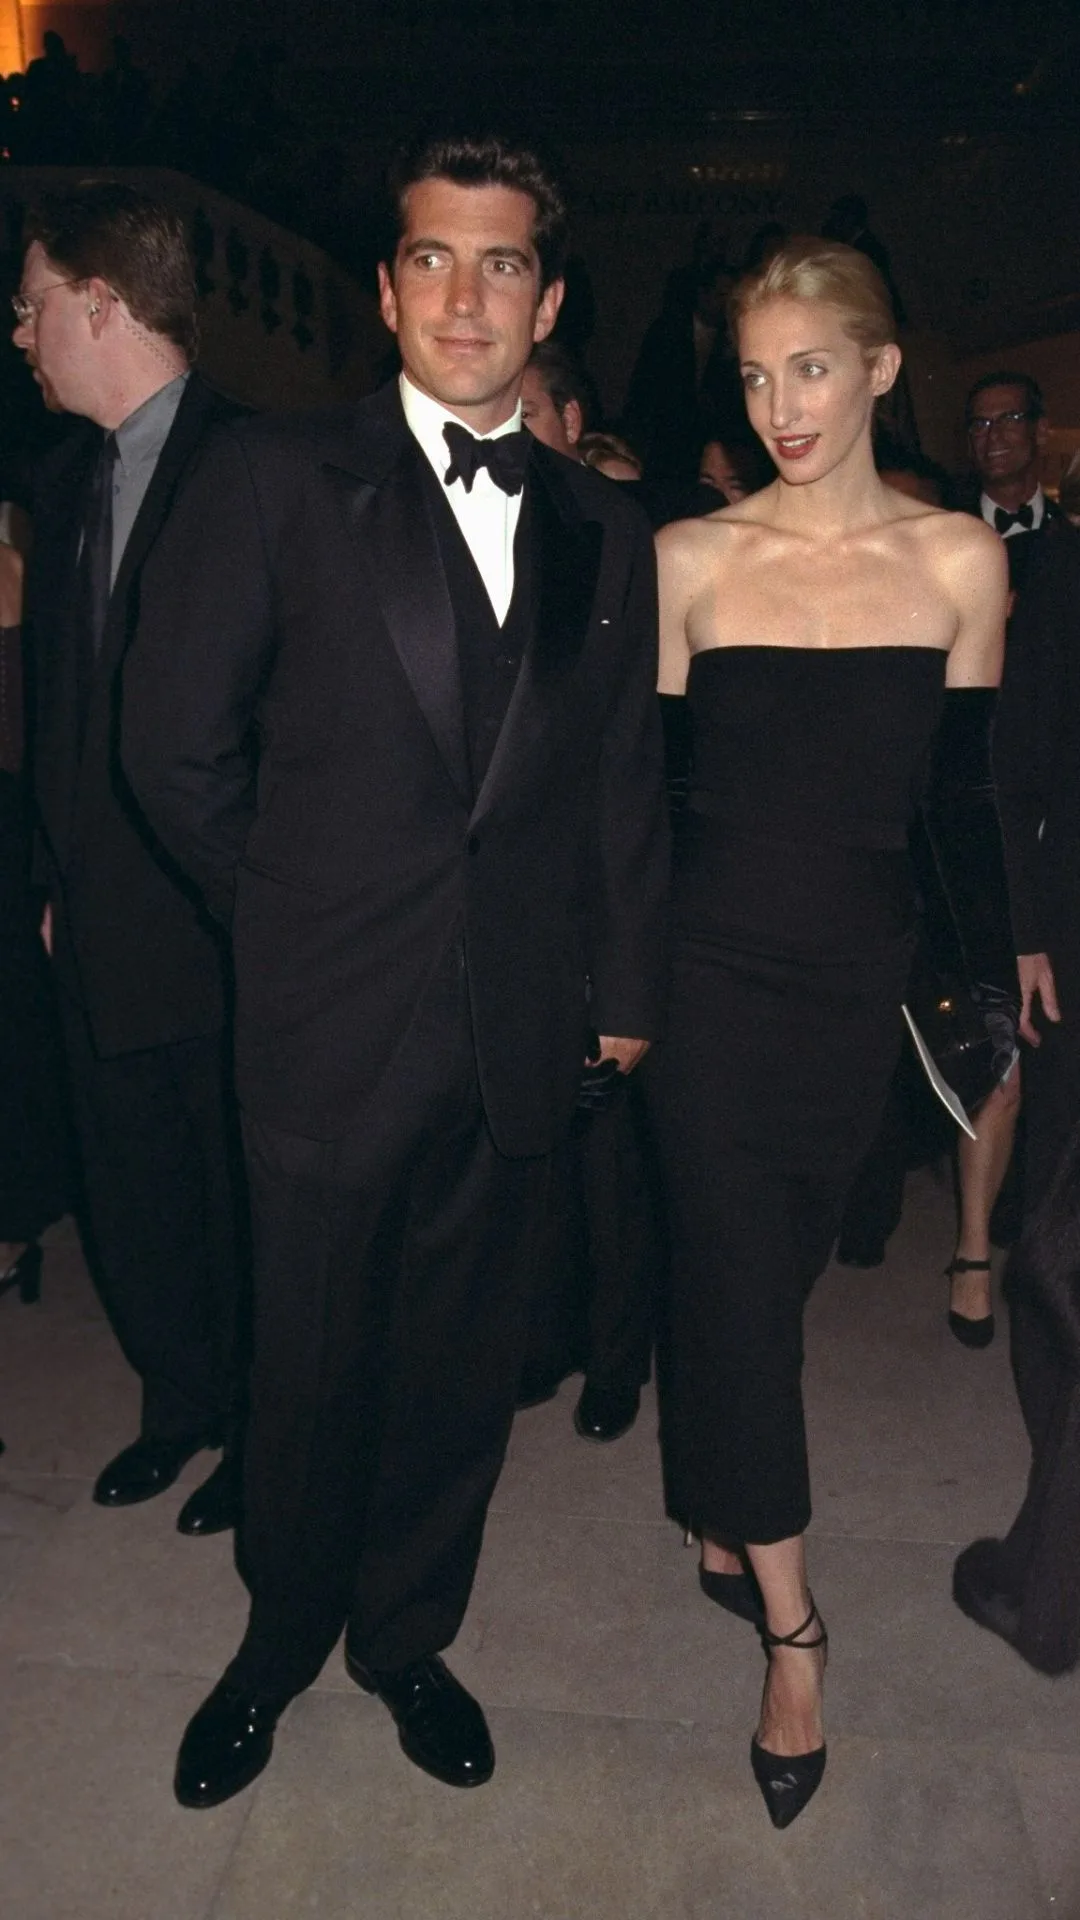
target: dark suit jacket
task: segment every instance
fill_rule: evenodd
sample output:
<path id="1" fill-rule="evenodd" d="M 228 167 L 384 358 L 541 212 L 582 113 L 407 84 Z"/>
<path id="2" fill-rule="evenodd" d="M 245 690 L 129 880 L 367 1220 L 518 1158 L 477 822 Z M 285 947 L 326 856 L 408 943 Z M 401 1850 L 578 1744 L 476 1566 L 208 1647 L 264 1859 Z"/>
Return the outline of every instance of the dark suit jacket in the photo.
<path id="1" fill-rule="evenodd" d="M 651 1037 L 658 1030 L 667 856 L 656 696 L 656 593 L 652 543 L 642 515 L 607 482 L 537 443 L 530 453 L 530 494 L 539 564 L 538 614 L 505 722 L 476 802 L 470 792 L 453 608 L 421 484 L 421 455 L 393 387 L 354 407 L 316 415 L 247 422 L 219 434 L 192 474 L 144 577 L 144 619 L 127 664 L 124 764 L 151 821 L 234 935 L 240 1100 L 264 1121 L 312 1138 L 334 1138 L 358 1123 L 373 1096 L 392 1098 L 392 1062 L 426 984 L 454 938 L 463 938 L 480 1085 L 495 1144 L 511 1156 L 547 1152 L 569 1119 L 588 1023 L 607 1033 Z"/>
<path id="2" fill-rule="evenodd" d="M 1041 540 L 1012 620 L 994 735 L 994 759 L 1007 861 L 1014 932 L 1019 953 L 1049 951 L 1055 967 L 1080 980 L 1080 533 L 1060 516 Z"/>
<path id="3" fill-rule="evenodd" d="M 56 919 L 56 961 L 62 984 L 84 1004 L 99 1053 L 105 1057 L 214 1033 L 224 1024 L 226 946 L 191 886 L 154 837 L 135 802 L 119 763 L 120 669 L 138 617 L 142 568 L 170 510 L 181 476 L 209 425 L 237 411 L 192 374 L 124 553 L 114 588 L 85 724 L 80 740 L 76 570 L 85 487 L 102 438 L 98 429 L 84 422 L 45 458 L 36 476 L 33 551 L 28 587 L 36 719 L 32 756 L 39 834 L 45 853 L 41 877 L 48 886 Z"/>

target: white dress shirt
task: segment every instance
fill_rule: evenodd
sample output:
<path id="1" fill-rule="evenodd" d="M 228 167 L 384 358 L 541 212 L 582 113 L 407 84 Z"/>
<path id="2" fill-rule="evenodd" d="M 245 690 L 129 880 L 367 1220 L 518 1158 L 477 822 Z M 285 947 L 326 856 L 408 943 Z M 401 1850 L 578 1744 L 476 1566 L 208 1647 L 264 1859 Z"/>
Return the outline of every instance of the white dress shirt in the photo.
<path id="1" fill-rule="evenodd" d="M 1026 504 L 1032 508 L 1033 516 L 1031 531 L 1040 527 L 1046 512 L 1046 499 L 1040 484 Z M 995 531 L 995 513 L 998 505 L 984 491 L 980 498 L 980 511 L 985 522 Z M 1027 531 L 1021 525 L 1013 524 L 1001 537 L 1007 539 Z"/>
<path id="2" fill-rule="evenodd" d="M 487 468 L 478 468 L 469 493 L 460 478 L 446 488 L 445 476 L 452 459 L 442 430 L 448 422 L 472 431 L 457 416 L 417 389 L 403 373 L 400 377 L 401 398 L 408 426 L 428 459 L 444 491 L 485 586 L 500 626 L 505 622 L 514 590 L 514 542 L 524 494 L 509 495 L 494 482 Z M 490 435 L 472 437 L 495 439 L 521 428 L 520 401 L 511 417 Z"/>

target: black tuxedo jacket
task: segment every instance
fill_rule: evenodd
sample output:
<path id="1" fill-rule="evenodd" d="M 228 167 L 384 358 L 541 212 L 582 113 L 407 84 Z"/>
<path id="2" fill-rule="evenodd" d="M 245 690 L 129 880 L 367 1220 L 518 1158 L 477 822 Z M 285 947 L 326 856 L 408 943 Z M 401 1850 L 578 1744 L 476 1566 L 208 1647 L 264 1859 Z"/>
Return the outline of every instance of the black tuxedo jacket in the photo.
<path id="1" fill-rule="evenodd" d="M 40 874 L 54 905 L 56 966 L 62 983 L 86 1008 L 98 1052 L 104 1057 L 213 1034 L 224 1020 L 226 946 L 194 889 L 153 835 L 135 802 L 119 762 L 120 669 L 138 617 L 142 569 L 170 511 L 179 480 L 209 425 L 236 411 L 192 374 L 124 553 L 114 588 L 83 729 L 80 716 L 76 573 L 85 489 L 102 440 L 100 430 L 84 422 L 50 454 L 35 475 L 34 544 L 28 586 L 35 711 L 32 762 L 40 841 L 45 855 Z"/>
<path id="2" fill-rule="evenodd" d="M 608 1034 L 654 1037 L 660 1018 L 667 853 L 656 693 L 656 593 L 652 541 L 640 511 L 607 482 L 536 443 L 527 477 L 538 581 L 533 627 L 507 715 L 478 796 L 470 792 L 455 617 L 424 492 L 420 452 L 393 386 L 346 410 L 247 422 L 219 433 L 191 474 L 144 576 L 143 619 L 125 671 L 124 765 L 151 822 L 235 938 L 238 1085 L 244 1107 L 269 1123 L 312 1138 L 334 1138 L 361 1121 L 374 1096 L 393 1098 L 393 1060 L 428 980 L 454 940 L 463 942 L 481 1093 L 496 1146 L 515 1157 L 548 1151 L 570 1116 L 588 1025 Z"/>
<path id="3" fill-rule="evenodd" d="M 1011 907 L 1018 953 L 1049 951 L 1056 969 L 1066 969 L 1070 982 L 1080 979 L 1080 534 L 1060 515 L 1039 543 L 1032 567 L 1013 616 L 994 733 L 994 760 L 1009 877 Z"/>

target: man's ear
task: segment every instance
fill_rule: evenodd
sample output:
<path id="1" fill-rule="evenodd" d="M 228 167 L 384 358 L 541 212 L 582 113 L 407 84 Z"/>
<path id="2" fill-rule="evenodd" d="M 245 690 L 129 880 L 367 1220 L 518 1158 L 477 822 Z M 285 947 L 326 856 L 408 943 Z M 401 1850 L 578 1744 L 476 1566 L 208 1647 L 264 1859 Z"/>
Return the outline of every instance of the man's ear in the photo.
<path id="1" fill-rule="evenodd" d="M 85 284 L 85 291 L 87 302 L 87 313 L 92 333 L 95 339 L 100 338 L 113 300 L 112 292 L 107 282 L 99 277 L 91 277 Z"/>
<path id="2" fill-rule="evenodd" d="M 1035 423 L 1035 442 L 1040 453 L 1044 451 L 1049 437 L 1049 423 L 1045 415 L 1040 415 Z"/>
<path id="3" fill-rule="evenodd" d="M 533 339 L 536 344 L 547 338 L 553 329 L 564 296 L 565 286 L 563 279 L 559 278 L 548 284 L 540 298 L 534 328 Z"/>
<path id="4" fill-rule="evenodd" d="M 377 270 L 378 278 L 380 312 L 384 323 L 390 331 L 396 333 L 397 329 L 397 304 L 389 267 L 383 262 L 379 262 Z"/>
<path id="5" fill-rule="evenodd" d="M 576 399 L 570 399 L 563 408 L 561 416 L 564 429 L 568 442 L 572 445 L 576 445 L 580 439 L 583 431 L 583 417 L 581 405 Z"/>

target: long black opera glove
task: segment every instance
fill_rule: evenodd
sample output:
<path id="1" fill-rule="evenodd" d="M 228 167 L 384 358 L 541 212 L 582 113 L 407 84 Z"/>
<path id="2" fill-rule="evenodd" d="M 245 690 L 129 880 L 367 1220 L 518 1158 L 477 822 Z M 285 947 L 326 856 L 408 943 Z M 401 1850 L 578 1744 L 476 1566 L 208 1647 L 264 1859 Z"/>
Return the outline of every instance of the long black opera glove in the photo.
<path id="1" fill-rule="evenodd" d="M 660 694 L 659 701 L 663 733 L 666 782 L 672 828 L 677 826 L 686 810 L 691 768 L 691 725 L 686 696 Z"/>
<path id="2" fill-rule="evenodd" d="M 991 736 L 996 695 L 995 689 L 962 688 L 946 690 L 942 720 L 935 743 L 923 816 L 962 959 L 968 989 L 981 1012 L 994 1045 L 994 1068 L 1003 1074 L 1016 1052 L 1020 996 L 1009 907 L 1003 846 L 991 761 Z"/>

